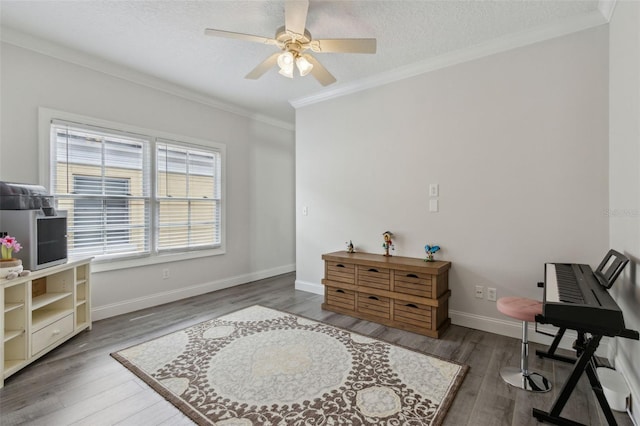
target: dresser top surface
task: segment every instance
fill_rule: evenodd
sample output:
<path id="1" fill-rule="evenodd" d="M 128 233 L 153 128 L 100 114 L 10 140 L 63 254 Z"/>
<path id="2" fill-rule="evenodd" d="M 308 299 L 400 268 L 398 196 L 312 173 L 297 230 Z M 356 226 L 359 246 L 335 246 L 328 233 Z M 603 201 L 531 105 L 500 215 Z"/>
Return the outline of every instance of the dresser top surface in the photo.
<path id="1" fill-rule="evenodd" d="M 451 268 L 451 262 L 447 261 L 436 261 L 428 262 L 423 259 L 398 256 L 386 256 L 379 254 L 367 253 L 361 252 L 349 253 L 345 251 L 339 251 L 337 252 L 322 254 L 322 260 L 329 261 L 346 262 L 364 265 L 383 267 L 391 269 L 417 269 L 425 270 L 432 274 L 439 274 Z"/>
<path id="2" fill-rule="evenodd" d="M 4 278 L 0 279 L 0 288 L 4 287 L 8 287 L 26 282 L 31 281 L 76 267 L 84 264 L 88 264 L 92 261 L 93 257 L 89 257 L 87 258 L 79 258 L 67 261 L 66 263 L 59 265 L 47 267 L 36 271 L 30 271 L 30 274 L 25 276 L 20 276 L 13 279 L 8 279 Z"/>

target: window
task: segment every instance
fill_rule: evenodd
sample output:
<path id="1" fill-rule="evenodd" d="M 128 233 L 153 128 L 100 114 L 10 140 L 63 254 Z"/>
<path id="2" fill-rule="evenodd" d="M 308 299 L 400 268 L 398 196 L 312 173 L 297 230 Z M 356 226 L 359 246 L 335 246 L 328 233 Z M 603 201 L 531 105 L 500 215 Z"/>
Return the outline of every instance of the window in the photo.
<path id="1" fill-rule="evenodd" d="M 220 204 L 220 179 L 218 173 L 220 166 L 219 153 L 188 148 L 168 141 L 158 141 L 157 146 L 157 192 L 158 232 L 157 244 L 158 250 L 179 249 L 187 249 L 220 244 L 219 220 Z"/>
<path id="2" fill-rule="evenodd" d="M 224 252 L 223 199 L 222 177 L 224 145 L 202 142 L 196 145 L 192 139 L 175 137 L 155 132 L 129 128 L 119 124 L 99 122 L 97 126 L 89 118 L 82 123 L 57 119 L 45 116 L 71 115 L 42 109 L 48 126 L 51 157 L 48 161 L 51 191 L 55 195 L 59 209 L 67 210 L 68 222 L 68 246 L 70 256 L 93 256 L 97 259 L 128 259 L 138 257 L 185 254 L 190 257 Z"/>
<path id="3" fill-rule="evenodd" d="M 52 188 L 60 209 L 68 211 L 68 252 L 71 257 L 80 255 L 103 256 L 149 254 L 150 192 L 149 149 L 151 141 L 147 138 L 120 134 L 101 129 L 60 122 L 51 124 L 51 141 L 55 159 L 52 163 Z"/>

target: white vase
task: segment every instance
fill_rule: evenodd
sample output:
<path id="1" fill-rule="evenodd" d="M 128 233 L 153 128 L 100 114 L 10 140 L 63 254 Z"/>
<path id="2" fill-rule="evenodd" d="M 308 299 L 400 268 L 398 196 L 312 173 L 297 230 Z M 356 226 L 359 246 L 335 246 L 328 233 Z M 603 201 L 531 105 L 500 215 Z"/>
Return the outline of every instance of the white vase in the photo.
<path id="1" fill-rule="evenodd" d="M 0 262 L 0 279 L 6 278 L 10 273 L 14 272 L 19 275 L 23 270 L 22 260 L 18 259 L 2 259 Z"/>

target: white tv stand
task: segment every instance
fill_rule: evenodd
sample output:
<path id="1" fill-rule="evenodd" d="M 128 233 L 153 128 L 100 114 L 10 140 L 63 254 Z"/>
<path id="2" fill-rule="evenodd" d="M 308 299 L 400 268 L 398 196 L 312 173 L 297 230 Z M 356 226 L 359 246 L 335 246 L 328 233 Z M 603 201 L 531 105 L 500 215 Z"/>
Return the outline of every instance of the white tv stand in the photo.
<path id="1" fill-rule="evenodd" d="M 50 351 L 85 329 L 91 329 L 90 257 L 32 272 L 29 276 L 12 279 L 0 279 L 0 307 L 3 307 L 3 313 L 0 317 L 0 328 L 3 343 L 0 347 L 0 389 L 4 386 L 5 379 Z"/>

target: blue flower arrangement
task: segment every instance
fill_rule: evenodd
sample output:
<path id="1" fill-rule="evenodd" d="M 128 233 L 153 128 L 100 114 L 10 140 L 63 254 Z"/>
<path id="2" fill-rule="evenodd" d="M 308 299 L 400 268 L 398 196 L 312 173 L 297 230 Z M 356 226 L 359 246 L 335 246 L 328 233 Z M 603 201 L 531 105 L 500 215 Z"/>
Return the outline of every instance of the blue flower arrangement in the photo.
<path id="1" fill-rule="evenodd" d="M 440 250 L 440 246 L 436 245 L 430 245 L 426 244 L 425 247 L 426 257 L 425 261 L 428 262 L 434 261 L 434 253 L 435 253 Z"/>

